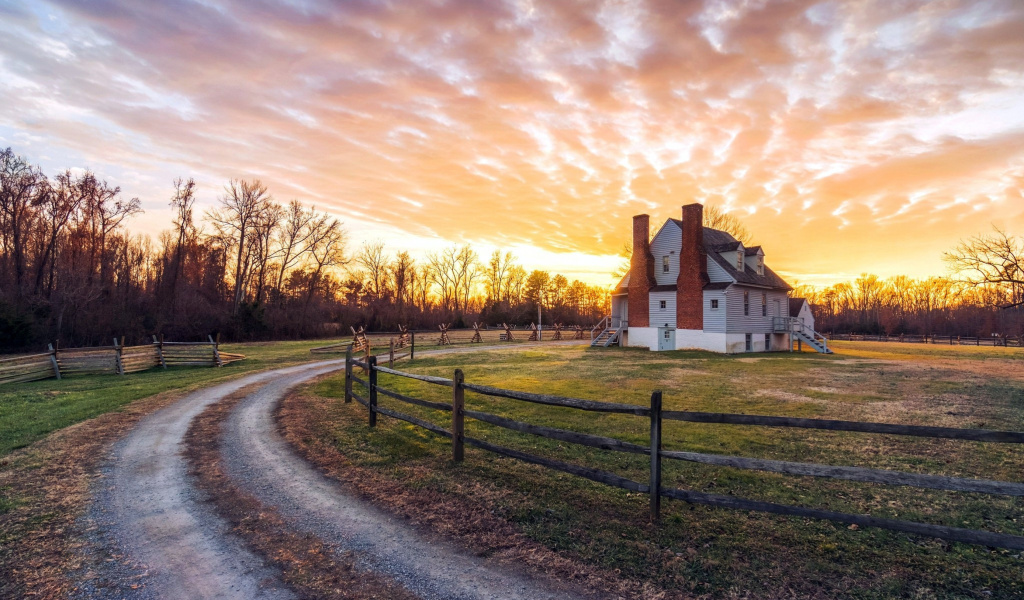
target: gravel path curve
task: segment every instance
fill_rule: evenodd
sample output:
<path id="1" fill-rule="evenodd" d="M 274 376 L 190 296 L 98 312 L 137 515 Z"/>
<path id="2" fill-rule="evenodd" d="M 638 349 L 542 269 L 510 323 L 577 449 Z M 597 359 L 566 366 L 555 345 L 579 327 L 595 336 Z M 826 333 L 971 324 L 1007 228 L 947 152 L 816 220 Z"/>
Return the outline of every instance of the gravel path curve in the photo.
<path id="1" fill-rule="evenodd" d="M 556 591 L 542 581 L 502 568 L 436 539 L 423 536 L 405 522 L 379 510 L 347 492 L 297 455 L 279 433 L 273 414 L 280 401 L 299 381 L 295 377 L 280 379 L 247 396 L 235 409 L 225 423 L 222 456 L 226 472 L 241 487 L 275 509 L 296 529 L 315 536 L 338 549 L 356 551 L 358 567 L 388 576 L 421 598 L 460 600 L 507 599 L 554 600 L 574 597 L 564 590 Z"/>
<path id="2" fill-rule="evenodd" d="M 228 530 L 227 524 L 199 499 L 188 478 L 186 461 L 181 453 L 183 438 L 192 420 L 207 407 L 248 386 L 286 377 L 295 382 L 342 368 L 344 361 L 324 361 L 254 374 L 192 393 L 177 402 L 146 417 L 122 440 L 116 444 L 105 472 L 106 477 L 96 494 L 92 513 L 94 521 L 105 530 L 104 537 L 115 547 L 108 549 L 112 554 L 123 555 L 144 577 L 133 576 L 134 585 L 128 586 L 114 578 L 110 592 L 119 597 L 162 598 L 232 598 L 265 599 L 289 598 L 293 595 L 258 558 L 250 552 Z"/>
<path id="3" fill-rule="evenodd" d="M 274 599 L 294 597 L 275 572 L 247 548 L 193 486 L 182 451 L 184 437 L 193 420 L 208 407 L 249 386 L 254 386 L 225 423 L 223 450 L 224 469 L 237 484 L 279 511 L 297 530 L 313 534 L 339 551 L 356 551 L 360 567 L 388 576 L 424 599 L 507 599 L 554 600 L 574 597 L 533 578 L 486 562 L 445 542 L 429 537 L 349 494 L 294 453 L 277 430 L 272 412 L 288 391 L 306 380 L 344 368 L 344 360 L 327 360 L 257 373 L 194 392 L 143 419 L 111 452 L 94 495 L 87 520 L 95 525 L 97 544 L 109 557 L 98 582 L 88 582 L 82 592 L 91 597 L 130 598 L 215 598 Z M 423 356 L 481 350 L 468 348 L 425 351 Z"/>

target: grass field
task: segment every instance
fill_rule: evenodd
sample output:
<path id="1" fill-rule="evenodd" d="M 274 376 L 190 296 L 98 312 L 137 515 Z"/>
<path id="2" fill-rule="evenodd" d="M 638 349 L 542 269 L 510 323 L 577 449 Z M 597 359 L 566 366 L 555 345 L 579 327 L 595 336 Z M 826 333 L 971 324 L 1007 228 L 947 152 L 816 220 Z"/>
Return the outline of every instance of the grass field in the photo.
<path id="1" fill-rule="evenodd" d="M 201 387 L 211 382 L 238 376 L 246 372 L 319 359 L 339 358 L 337 355 L 310 356 L 309 348 L 329 343 L 322 340 L 311 341 L 237 344 L 225 344 L 220 347 L 225 351 L 245 354 L 247 359 L 219 368 L 185 367 L 152 370 L 123 376 L 111 375 L 70 376 L 59 381 L 54 379 L 0 386 L 0 456 L 28 445 L 54 431 L 120 408 L 136 400 L 169 390 L 187 390 Z"/>
<path id="2" fill-rule="evenodd" d="M 376 431 L 367 429 L 365 409 L 357 404 L 329 403 L 332 441 L 354 464 L 386 472 L 409 487 L 456 493 L 485 486 L 491 509 L 544 545 L 631 578 L 651 581 L 664 588 L 714 596 L 923 597 L 973 598 L 1024 597 L 1024 559 L 1019 552 L 953 544 L 874 529 L 850 530 L 834 523 L 702 507 L 665 499 L 661 527 L 647 523 L 647 495 L 633 494 L 471 449 L 462 465 L 450 463 L 448 443 L 421 429 L 382 416 Z M 464 369 L 466 381 L 505 388 L 646 405 L 652 390 L 663 390 L 665 408 L 844 419 L 944 426 L 1024 430 L 1024 352 L 1014 349 L 836 342 L 837 355 L 783 354 L 724 356 L 693 352 L 653 353 L 641 350 L 558 347 L 422 358 L 401 368 L 450 378 L 455 367 Z M 670 422 L 664 428 L 665 448 L 1024 482 L 1024 447 L 849 433 Z M 664 485 L 783 503 L 1024 535 L 1024 502 L 1018 499 L 779 475 L 666 460 Z M 647 443 L 646 418 L 590 413 L 466 394 L 468 407 L 535 423 Z M 467 420 L 467 435 L 554 458 L 609 470 L 641 482 L 647 479 L 647 457 L 605 452 L 528 436 Z M 416 397 L 450 402 L 450 389 L 381 374 L 379 385 Z M 449 426 L 445 414 L 399 403 L 380 395 L 381 404 Z M 342 394 L 342 378 L 333 376 L 311 388 L 319 397 L 336 398 Z"/>

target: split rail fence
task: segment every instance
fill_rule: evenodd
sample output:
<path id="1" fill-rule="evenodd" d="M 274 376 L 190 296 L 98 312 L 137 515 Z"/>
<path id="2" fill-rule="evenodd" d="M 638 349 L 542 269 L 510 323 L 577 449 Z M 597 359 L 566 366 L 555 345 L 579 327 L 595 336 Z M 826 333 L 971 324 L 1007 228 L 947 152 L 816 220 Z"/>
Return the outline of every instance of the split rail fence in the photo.
<path id="1" fill-rule="evenodd" d="M 135 346 L 124 346 L 124 338 L 113 340 L 113 345 L 109 346 L 78 348 L 55 348 L 50 344 L 46 353 L 0 359 L 0 385 L 53 378 L 60 379 L 64 376 L 86 374 L 114 374 L 125 375 L 158 367 L 177 366 L 220 366 L 243 359 L 244 355 L 224 352 L 219 349 L 219 339 L 209 335 L 207 342 L 167 342 L 153 335 L 153 343 Z"/>
<path id="2" fill-rule="evenodd" d="M 998 336 L 982 337 L 978 336 L 928 335 L 901 335 L 834 333 L 825 335 L 829 340 L 848 341 L 865 341 L 915 343 L 950 345 L 990 346 L 1003 347 L 1024 347 L 1024 338 L 1017 336 Z"/>
<path id="3" fill-rule="evenodd" d="M 344 353 L 349 345 L 354 345 L 357 354 L 364 351 L 363 342 L 375 348 L 387 347 L 393 338 L 400 349 L 401 339 L 405 337 L 407 346 L 414 346 L 418 338 L 421 344 L 432 346 L 442 346 L 481 343 L 492 344 L 522 342 L 582 340 L 594 337 L 589 329 L 578 326 L 544 326 L 539 332 L 534 324 L 523 328 L 507 325 L 491 327 L 485 325 L 475 324 L 473 328 L 453 329 L 447 324 L 443 324 L 436 330 L 410 330 L 400 327 L 398 334 L 391 332 L 366 332 L 362 329 L 351 328 L 353 336 L 351 340 L 311 349 L 310 353 L 317 354 Z"/>
<path id="4" fill-rule="evenodd" d="M 1024 483 L 909 473 L 890 470 L 761 459 L 664 449 L 661 427 L 666 420 L 709 424 L 796 428 L 1016 444 L 1024 444 L 1024 432 L 984 430 L 740 414 L 662 410 L 662 392 L 652 392 L 649 406 L 596 401 L 503 389 L 466 382 L 462 370 L 456 369 L 451 379 L 405 372 L 378 365 L 378 357 L 370 355 L 359 361 L 349 349 L 346 357 L 345 378 L 345 403 L 354 400 L 368 409 L 369 427 L 376 427 L 378 414 L 398 419 L 451 439 L 453 460 L 462 462 L 466 445 L 581 477 L 610 486 L 650 495 L 650 518 L 656 523 L 660 518 L 662 497 L 671 498 L 694 504 L 828 520 L 865 527 L 874 527 L 960 542 L 1020 550 L 1024 550 L 1022 536 L 796 506 L 663 486 L 662 481 L 662 460 L 679 460 L 723 467 L 931 489 L 1024 497 Z M 616 413 L 648 419 L 650 430 L 648 446 L 612 438 L 523 422 L 465 407 L 465 391 L 487 396 L 600 413 Z M 519 432 L 612 452 L 623 452 L 650 456 L 649 481 L 635 481 L 604 470 L 572 464 L 497 445 L 465 434 L 466 418 Z M 379 386 L 378 373 L 416 380 L 453 389 L 451 403 L 424 400 Z M 450 429 L 378 404 L 380 395 L 405 403 L 452 414 Z M 361 367 L 367 375 L 365 380 L 353 374 L 354 367 Z M 366 392 L 359 394 L 353 389 L 356 383 Z"/>

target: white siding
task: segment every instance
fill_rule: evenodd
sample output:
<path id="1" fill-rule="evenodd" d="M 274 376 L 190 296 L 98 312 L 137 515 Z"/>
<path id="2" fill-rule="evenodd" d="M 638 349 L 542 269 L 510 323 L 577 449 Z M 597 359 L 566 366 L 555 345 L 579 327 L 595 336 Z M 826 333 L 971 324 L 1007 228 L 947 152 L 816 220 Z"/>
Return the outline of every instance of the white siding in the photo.
<path id="1" fill-rule="evenodd" d="M 804 324 L 813 329 L 815 324 L 814 319 L 813 313 L 810 309 L 809 303 L 805 302 L 802 305 L 798 315 L 794 315 L 802 320 Z"/>
<path id="2" fill-rule="evenodd" d="M 726 295 L 724 290 L 712 290 L 703 292 L 704 305 L 703 314 L 704 324 L 702 329 L 706 332 L 711 332 L 722 333 L 726 332 Z M 718 300 L 718 309 L 712 309 L 711 305 L 712 298 Z"/>
<path id="3" fill-rule="evenodd" d="M 726 290 L 727 320 L 726 331 L 730 333 L 744 333 L 761 334 L 763 343 L 763 334 L 773 332 L 773 300 L 779 300 L 781 316 L 788 317 L 788 297 L 786 292 L 735 285 Z M 750 293 L 750 306 L 749 315 L 744 316 L 743 297 L 744 290 Z M 767 292 L 767 316 L 762 316 L 761 301 L 761 294 Z"/>
<path id="4" fill-rule="evenodd" d="M 732 277 L 726 273 L 726 271 L 709 256 L 707 260 L 708 262 L 708 273 L 710 281 L 714 283 L 723 282 L 730 282 L 734 281 Z"/>
<path id="5" fill-rule="evenodd" d="M 666 326 L 676 328 L 676 293 L 674 292 L 653 292 L 649 293 L 650 327 L 664 327 Z M 660 301 L 665 301 L 666 308 L 660 308 Z"/>
<path id="6" fill-rule="evenodd" d="M 676 285 L 679 271 L 679 255 L 681 248 L 681 229 L 669 219 L 651 242 L 651 252 L 655 261 L 655 277 L 658 285 Z M 663 260 L 664 256 L 669 256 L 669 270 L 666 274 L 663 269 Z"/>

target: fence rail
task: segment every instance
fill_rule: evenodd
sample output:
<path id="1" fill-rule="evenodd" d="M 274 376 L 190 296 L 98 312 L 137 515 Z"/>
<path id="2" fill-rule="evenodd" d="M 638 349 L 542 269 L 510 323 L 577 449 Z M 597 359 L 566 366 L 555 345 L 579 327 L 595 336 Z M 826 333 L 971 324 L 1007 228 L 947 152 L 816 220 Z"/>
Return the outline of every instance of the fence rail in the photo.
<path id="1" fill-rule="evenodd" d="M 999 347 L 1024 347 L 1024 337 L 1018 336 L 993 336 L 987 337 L 975 336 L 933 335 L 901 334 L 897 335 L 873 334 L 830 333 L 825 335 L 831 341 L 864 341 L 885 342 L 916 343 L 948 345 L 990 346 Z"/>
<path id="2" fill-rule="evenodd" d="M 369 427 L 375 427 L 378 414 L 408 422 L 451 440 L 453 460 L 463 461 L 465 445 L 627 490 L 649 494 L 651 519 L 659 521 L 662 497 L 718 507 L 820 519 L 879 528 L 985 546 L 1024 550 L 1024 536 L 854 514 L 726 496 L 662 485 L 662 459 L 685 461 L 747 470 L 961 492 L 970 492 L 1024 498 L 1024 482 L 972 479 L 867 468 L 816 464 L 668 450 L 663 448 L 662 427 L 665 420 L 728 425 L 801 428 L 874 434 L 899 435 L 993 443 L 1024 444 L 1024 432 L 985 430 L 737 414 L 662 410 L 662 392 L 652 392 L 650 406 L 603 402 L 502 389 L 465 382 L 461 369 L 455 369 L 452 379 L 423 375 L 377 366 L 378 356 L 369 355 L 364 362 L 353 358 L 351 347 L 346 358 L 345 403 L 355 400 L 368 409 Z M 648 446 L 608 437 L 529 423 L 465 407 L 464 395 L 467 390 L 478 394 L 571 409 L 647 417 L 651 429 Z M 649 481 L 643 483 L 603 470 L 556 460 L 465 436 L 464 429 L 466 418 L 517 432 L 608 451 L 646 455 L 650 457 Z M 417 398 L 377 386 L 378 372 L 453 389 L 451 404 Z M 378 394 L 409 404 L 452 414 L 451 430 L 414 416 L 377 405 Z M 364 380 L 352 374 L 353 366 L 367 367 L 368 377 Z M 352 390 L 355 382 L 367 391 L 365 397 Z"/>
<path id="3" fill-rule="evenodd" d="M 82 348 L 54 348 L 52 344 L 48 346 L 48 353 L 0 359 L 0 384 L 25 382 L 53 378 L 60 379 L 64 376 L 90 374 L 117 374 L 122 375 L 139 372 L 158 367 L 177 366 L 222 366 L 245 358 L 243 354 L 227 353 L 219 350 L 219 338 L 209 336 L 206 342 L 166 342 L 154 335 L 152 344 L 125 347 L 124 338 L 112 340 L 114 345 Z"/>
<path id="4" fill-rule="evenodd" d="M 411 330 L 400 328 L 400 332 L 368 332 L 352 328 L 353 339 L 346 341 L 314 348 L 309 351 L 314 354 L 345 353 L 348 346 L 354 346 L 354 352 L 363 353 L 372 348 L 378 349 L 387 348 L 393 343 L 396 351 L 409 348 L 410 357 L 414 358 L 416 340 L 420 339 L 420 345 L 440 346 L 470 344 L 497 344 L 545 341 L 583 340 L 587 328 L 579 327 L 547 326 L 539 330 L 534 327 L 519 328 L 507 327 L 491 327 L 481 325 L 473 328 L 451 329 L 444 326 L 439 330 Z"/>

